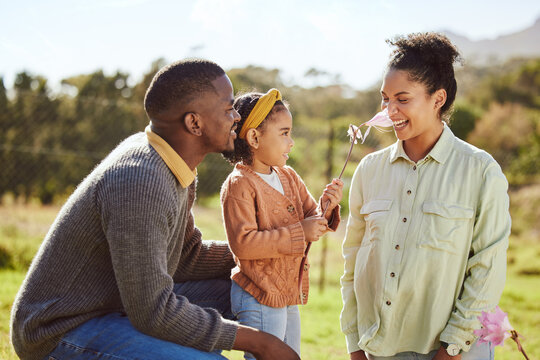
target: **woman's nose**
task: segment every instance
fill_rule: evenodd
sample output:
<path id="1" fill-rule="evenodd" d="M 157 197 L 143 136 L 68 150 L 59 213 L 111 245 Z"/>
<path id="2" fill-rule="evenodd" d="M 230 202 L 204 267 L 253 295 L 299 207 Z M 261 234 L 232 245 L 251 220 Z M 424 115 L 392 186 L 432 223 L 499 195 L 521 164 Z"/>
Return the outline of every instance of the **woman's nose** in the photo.
<path id="1" fill-rule="evenodd" d="M 386 103 L 388 104 L 387 105 L 388 113 L 390 115 L 396 114 L 398 112 L 398 108 L 395 102 L 390 101 Z"/>

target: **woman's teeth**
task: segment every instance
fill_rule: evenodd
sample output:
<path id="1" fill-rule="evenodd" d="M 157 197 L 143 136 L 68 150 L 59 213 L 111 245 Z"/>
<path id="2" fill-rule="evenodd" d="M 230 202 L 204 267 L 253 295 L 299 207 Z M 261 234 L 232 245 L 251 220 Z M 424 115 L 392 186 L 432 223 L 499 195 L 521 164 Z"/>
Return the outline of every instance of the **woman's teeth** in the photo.
<path id="1" fill-rule="evenodd" d="M 401 120 L 397 121 L 394 121 L 393 124 L 395 128 L 401 128 L 405 126 L 408 122 L 408 120 Z"/>

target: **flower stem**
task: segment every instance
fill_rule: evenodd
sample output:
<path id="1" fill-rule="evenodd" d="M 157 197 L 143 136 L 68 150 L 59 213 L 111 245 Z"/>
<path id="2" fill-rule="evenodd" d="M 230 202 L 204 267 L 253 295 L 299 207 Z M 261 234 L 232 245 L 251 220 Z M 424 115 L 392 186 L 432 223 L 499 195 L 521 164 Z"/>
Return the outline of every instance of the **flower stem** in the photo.
<path id="1" fill-rule="evenodd" d="M 309 242 L 306 247 L 305 252 L 300 265 L 298 281 L 298 286 L 301 304 L 304 305 L 304 298 L 302 292 L 303 275 L 303 271 L 312 242 Z M 339 175 L 338 179 L 341 179 L 347 164 L 349 160 L 355 143 L 356 135 L 357 131 L 359 131 L 359 127 L 356 129 L 350 125 L 353 131 L 353 135 L 351 138 L 351 145 L 348 152 L 345 162 L 341 171 Z M 328 200 L 324 206 L 322 217 L 325 217 L 330 201 Z"/>
<path id="2" fill-rule="evenodd" d="M 520 342 L 518 333 L 514 330 L 512 330 L 510 331 L 511 335 L 511 338 L 516 342 L 518 349 L 523 355 L 525 358 L 525 359 L 529 360 L 524 348 L 522 346 Z"/>

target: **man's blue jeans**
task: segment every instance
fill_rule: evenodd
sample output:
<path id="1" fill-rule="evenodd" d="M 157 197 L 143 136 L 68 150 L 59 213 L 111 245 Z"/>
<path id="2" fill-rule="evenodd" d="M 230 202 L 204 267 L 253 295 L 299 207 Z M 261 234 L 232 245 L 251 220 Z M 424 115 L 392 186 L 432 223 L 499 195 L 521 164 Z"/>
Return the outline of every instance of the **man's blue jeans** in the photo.
<path id="1" fill-rule="evenodd" d="M 45 359 L 58 360 L 70 359 L 81 360 L 99 359 L 116 360 L 132 360 L 178 359 L 186 360 L 197 359 L 206 360 L 227 359 L 216 352 L 209 353 L 152 337 L 141 333 L 132 326 L 127 316 L 121 313 L 111 313 L 90 320 L 69 332 L 63 337 L 58 345 Z M 233 318 L 230 309 L 230 280 L 217 280 L 193 281 L 179 284 L 175 284 L 174 290 L 176 294 L 187 297 L 191 303 L 204 307 L 211 307 L 217 309 L 227 318 Z"/>

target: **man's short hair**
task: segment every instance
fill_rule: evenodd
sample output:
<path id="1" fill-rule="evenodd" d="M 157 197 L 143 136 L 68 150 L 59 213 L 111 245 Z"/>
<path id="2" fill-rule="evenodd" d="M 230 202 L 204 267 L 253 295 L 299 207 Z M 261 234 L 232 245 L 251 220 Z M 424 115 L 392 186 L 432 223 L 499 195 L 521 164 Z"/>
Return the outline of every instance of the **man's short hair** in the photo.
<path id="1" fill-rule="evenodd" d="M 224 70 L 214 62 L 202 59 L 184 59 L 171 64 L 164 67 L 157 72 L 147 90 L 144 101 L 145 111 L 150 119 L 157 117 L 162 113 L 168 110 L 174 105 L 181 104 L 185 105 L 206 92 L 211 91 L 216 91 L 212 83 L 216 78 L 226 74 Z"/>

